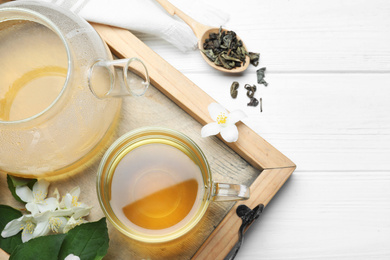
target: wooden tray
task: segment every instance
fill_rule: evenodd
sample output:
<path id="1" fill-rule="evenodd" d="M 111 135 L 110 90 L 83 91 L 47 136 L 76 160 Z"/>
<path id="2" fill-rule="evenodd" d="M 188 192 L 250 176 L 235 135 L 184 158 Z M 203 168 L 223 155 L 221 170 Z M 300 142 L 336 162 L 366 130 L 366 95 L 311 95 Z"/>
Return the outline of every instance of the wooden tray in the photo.
<path id="1" fill-rule="evenodd" d="M 292 173 L 296 167 L 294 163 L 268 143 L 244 124 L 242 123 L 238 125 L 240 136 L 238 141 L 234 143 L 225 143 L 232 149 L 254 167 L 261 170 L 261 174 L 257 177 L 251 185 L 251 197 L 248 201 L 236 203 L 223 219 L 193 256 L 194 259 L 215 259 L 224 258 L 230 251 L 238 240 L 238 230 L 241 224 L 241 219 L 236 215 L 235 210 L 237 206 L 243 204 L 252 209 L 259 204 L 267 205 L 272 198 Z M 115 54 L 119 57 L 139 57 L 145 62 L 150 74 L 152 84 L 200 123 L 204 125 L 210 122 L 210 119 L 207 108 L 209 104 L 215 101 L 186 77 L 159 56 L 127 30 L 120 29 L 97 24 L 93 24 L 94 27 Z"/>
<path id="2" fill-rule="evenodd" d="M 259 204 L 267 205 L 295 169 L 295 164 L 273 147 L 243 123 L 237 124 L 240 135 L 239 140 L 234 143 L 225 143 L 216 137 L 200 138 L 200 130 L 202 126 L 211 121 L 207 108 L 209 104 L 215 101 L 182 74 L 174 68 L 128 31 L 97 24 L 92 24 L 112 50 L 114 54 L 120 58 L 125 57 L 139 57 L 145 62 L 153 85 L 143 98 L 129 97 L 124 99 L 121 118 L 114 139 L 135 128 L 143 126 L 165 126 L 185 133 L 199 145 L 205 154 L 211 166 L 214 180 L 222 182 L 241 183 L 251 186 L 251 198 L 247 201 L 236 203 L 211 203 L 209 208 L 201 222 L 188 234 L 184 237 L 168 243 L 153 245 L 147 245 L 128 238 L 123 235 L 108 222 L 110 245 L 106 259 L 223 259 L 233 247 L 238 240 L 238 230 L 241 224 L 241 220 L 235 212 L 237 206 L 243 204 L 252 209 Z M 81 188 L 80 200 L 93 207 L 88 220 L 95 221 L 104 216 L 99 206 L 95 188 L 96 171 L 100 160 L 96 161 L 79 174 L 50 179 L 51 184 L 49 194 L 57 187 L 62 195 L 78 184 Z M 5 174 L 0 174 L 0 203 L 22 208 L 23 204 L 16 202 L 12 197 L 7 187 Z M 0 259 L 4 259 L 1 252 Z"/>

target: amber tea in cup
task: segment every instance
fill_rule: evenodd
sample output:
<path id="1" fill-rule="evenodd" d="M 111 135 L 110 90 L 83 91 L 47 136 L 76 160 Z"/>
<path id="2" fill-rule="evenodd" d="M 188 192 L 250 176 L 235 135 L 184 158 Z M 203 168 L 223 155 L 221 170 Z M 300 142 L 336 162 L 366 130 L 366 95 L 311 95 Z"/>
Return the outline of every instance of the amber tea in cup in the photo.
<path id="1" fill-rule="evenodd" d="M 197 224 L 204 214 L 210 202 L 214 200 L 232 200 L 247 199 L 249 195 L 249 189 L 242 185 L 216 183 L 212 181 L 210 168 L 204 155 L 198 146 L 186 136 L 170 129 L 153 127 L 155 128 L 143 128 L 127 133 L 116 141 L 105 154 L 99 167 L 97 185 L 99 200 L 103 210 L 107 217 L 117 229 L 131 238 L 151 243 L 168 241 L 182 236 Z"/>
<path id="2" fill-rule="evenodd" d="M 112 167 L 115 167 L 114 174 L 111 185 L 111 197 L 110 204 L 118 218 L 127 225 L 140 230 L 146 229 L 155 230 L 168 229 L 179 224 L 185 217 L 190 218 L 194 214 L 201 203 L 200 195 L 203 191 L 203 183 L 201 171 L 193 161 L 184 153 L 170 144 L 148 140 L 150 141 L 134 149 L 130 152 L 126 150 L 118 156 L 116 161 Z"/>

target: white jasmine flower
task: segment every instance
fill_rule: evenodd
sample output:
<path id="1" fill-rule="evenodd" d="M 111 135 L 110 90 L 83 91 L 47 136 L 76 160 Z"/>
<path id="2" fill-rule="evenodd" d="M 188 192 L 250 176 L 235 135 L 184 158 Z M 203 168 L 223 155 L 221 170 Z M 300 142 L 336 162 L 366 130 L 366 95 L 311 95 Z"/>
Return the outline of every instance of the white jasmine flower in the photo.
<path id="1" fill-rule="evenodd" d="M 26 242 L 35 237 L 34 234 L 35 229 L 37 224 L 36 221 L 32 215 L 25 215 L 17 219 L 15 219 L 7 223 L 4 229 L 1 234 L 2 237 L 5 238 L 15 235 L 21 231 L 22 231 L 22 243 Z"/>
<path id="2" fill-rule="evenodd" d="M 85 203 L 79 202 L 80 191 L 80 187 L 75 187 L 68 193 L 64 196 L 60 204 L 60 207 L 64 209 L 71 209 L 74 214 L 74 216 L 73 214 L 74 219 L 78 219 L 87 215 L 88 215 L 92 207 L 88 207 Z"/>
<path id="3" fill-rule="evenodd" d="M 26 209 L 31 212 L 32 215 L 50 210 L 55 210 L 58 205 L 56 198 L 46 198 L 49 184 L 46 180 L 40 179 L 33 186 L 32 190 L 26 186 L 17 186 L 15 189 L 16 193 L 22 201 L 27 202 Z"/>
<path id="4" fill-rule="evenodd" d="M 78 219 L 86 216 L 89 215 L 90 211 L 91 211 L 92 207 L 87 207 L 89 206 L 83 207 L 79 206 L 81 207 L 76 207 L 72 208 L 73 215 L 74 219 Z"/>
<path id="5" fill-rule="evenodd" d="M 234 142 L 238 140 L 238 129 L 234 124 L 246 117 L 245 113 L 240 110 L 236 110 L 228 113 L 224 107 L 217 103 L 211 103 L 208 107 L 209 113 L 211 117 L 215 122 L 210 123 L 202 127 L 201 132 L 201 137 L 206 137 L 220 133 L 223 139 L 227 142 Z"/>
<path id="6" fill-rule="evenodd" d="M 39 214 L 35 216 L 36 224 L 37 222 L 33 235 L 35 237 L 37 237 L 46 235 L 51 231 L 54 233 L 63 233 L 63 230 L 66 225 L 68 221 L 66 217 L 71 215 L 72 213 L 72 209 L 68 209 L 66 210 L 46 211 L 46 212 Z"/>
<path id="7" fill-rule="evenodd" d="M 79 225 L 87 222 L 87 221 L 81 218 L 77 219 L 76 219 L 72 216 L 68 221 L 64 228 L 63 229 L 63 233 L 67 233 L 70 230 Z"/>
<path id="8" fill-rule="evenodd" d="M 60 207 L 63 208 L 70 209 L 76 207 L 87 207 L 85 203 L 79 202 L 80 190 L 80 186 L 79 188 L 78 186 L 74 188 L 64 196 L 60 204 Z"/>
<path id="9" fill-rule="evenodd" d="M 68 255 L 64 260 L 79 260 L 81 259 L 77 256 L 72 254 Z"/>

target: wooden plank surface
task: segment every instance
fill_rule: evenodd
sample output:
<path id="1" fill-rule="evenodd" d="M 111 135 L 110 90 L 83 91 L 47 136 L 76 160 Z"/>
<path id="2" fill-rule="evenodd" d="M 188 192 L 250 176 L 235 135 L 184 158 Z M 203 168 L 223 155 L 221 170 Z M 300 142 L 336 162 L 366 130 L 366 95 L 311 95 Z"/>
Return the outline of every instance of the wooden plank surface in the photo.
<path id="1" fill-rule="evenodd" d="M 182 53 L 168 43 L 154 36 L 140 33 L 135 35 L 218 102 L 231 110 L 242 109 L 250 116 L 244 122 L 299 166 L 297 170 L 268 205 L 260 219 L 246 233 L 245 241 L 237 257 L 238 260 L 267 259 L 271 260 L 298 259 L 344 260 L 389 259 L 390 221 L 388 217 L 390 209 L 389 177 L 390 117 L 386 114 L 390 109 L 387 100 L 389 96 L 390 38 L 389 29 L 390 19 L 389 15 L 390 3 L 385 0 L 336 0 L 308 2 L 301 0 L 287 0 L 265 1 L 250 0 L 240 3 L 241 9 L 233 0 L 214 0 L 207 3 L 229 14 L 230 19 L 226 26 L 237 32 L 245 41 L 249 49 L 261 52 L 260 67 L 267 67 L 266 76 L 269 86 L 260 88 L 259 94 L 263 95 L 264 110 L 261 115 L 257 110 L 246 107 L 245 92 L 239 92 L 238 100 L 231 100 L 228 90 L 232 81 L 237 80 L 242 84 L 255 82 L 255 67 L 250 67 L 246 74 L 231 77 L 210 70 L 196 52 Z M 306 97 L 315 97 L 317 90 L 328 98 L 317 100 L 321 106 L 316 106 L 312 100 L 305 107 Z"/>
<path id="2" fill-rule="evenodd" d="M 373 0 L 368 2 L 364 0 L 340 0 L 318 1 L 311 5 L 304 0 L 284 0 L 268 1 L 248 0 L 241 4 L 242 9 L 238 8 L 237 3 L 223 0 L 216 0 L 206 3 L 215 7 L 231 16 L 225 27 L 235 31 L 245 42 L 249 50 L 261 52 L 261 63 L 276 72 L 302 73 L 313 72 L 328 72 L 332 73 L 347 72 L 389 72 L 390 68 L 390 36 L 387 32 L 390 25 L 388 15 L 390 8 L 387 0 Z M 196 52 L 181 53 L 176 48 L 154 36 L 141 34 L 140 38 L 161 56 L 187 76 L 188 73 L 206 73 L 210 71 Z M 175 0 L 178 2 L 187 0 Z"/>
<path id="3" fill-rule="evenodd" d="M 290 157 L 298 166 L 298 171 L 351 171 L 390 170 L 390 162 L 388 158 L 390 153 L 390 105 L 388 92 L 390 84 L 390 74 L 297 74 L 274 73 L 271 71 L 266 74 L 266 78 L 270 84 L 268 87 L 260 87 L 258 95 L 263 98 L 263 112 L 259 113 L 258 109 L 253 109 L 244 107 L 248 99 L 243 91 L 238 94 L 237 100 L 231 101 L 229 91 L 222 88 L 231 84 L 231 79 L 212 74 L 193 73 L 189 76 L 200 86 L 205 86 L 209 82 L 219 82 L 221 87 L 208 88 L 209 94 L 219 102 L 232 109 L 244 108 L 249 118 L 242 120 L 260 135 Z M 250 81 L 240 79 L 241 87 L 244 82 Z"/>
<path id="4" fill-rule="evenodd" d="M 390 209 L 389 179 L 390 173 L 390 115 L 389 89 L 390 59 L 390 2 L 383 0 L 337 0 L 308 2 L 300 0 L 287 0 L 265 1 L 249 0 L 242 3 L 246 8 L 237 8 L 237 4 L 230 0 L 215 0 L 208 3 L 231 15 L 225 27 L 233 29 L 244 39 L 249 49 L 262 53 L 259 67 L 267 67 L 266 76 L 269 86 L 260 88 L 259 96 L 263 96 L 263 113 L 259 114 L 257 109 L 247 108 L 245 92 L 239 92 L 238 100 L 231 100 L 228 90 L 232 81 L 238 80 L 241 86 L 246 83 L 254 84 L 256 67 L 249 67 L 247 73 L 231 77 L 210 70 L 203 62 L 196 52 L 182 53 L 167 43 L 153 36 L 137 33 L 138 37 L 217 101 L 231 110 L 241 108 L 250 116 L 244 122 L 298 165 L 297 170 L 267 207 L 260 221 L 256 222 L 246 234 L 245 241 L 237 257 L 240 260 L 267 259 L 271 260 L 300 259 L 343 260 L 390 259 L 388 243 L 390 239 L 390 219 L 386 218 Z"/>
<path id="5" fill-rule="evenodd" d="M 277 195 L 266 208 L 260 220 L 254 223 L 245 235 L 245 241 L 237 257 L 238 260 L 263 259 L 300 259 L 309 260 L 338 259 L 379 259 L 384 260 L 389 259 L 390 251 L 388 244 L 390 240 L 390 221 L 388 217 L 390 213 L 390 171 L 380 172 L 375 171 L 353 172 L 338 171 L 332 172 L 305 172 L 295 171 Z"/>

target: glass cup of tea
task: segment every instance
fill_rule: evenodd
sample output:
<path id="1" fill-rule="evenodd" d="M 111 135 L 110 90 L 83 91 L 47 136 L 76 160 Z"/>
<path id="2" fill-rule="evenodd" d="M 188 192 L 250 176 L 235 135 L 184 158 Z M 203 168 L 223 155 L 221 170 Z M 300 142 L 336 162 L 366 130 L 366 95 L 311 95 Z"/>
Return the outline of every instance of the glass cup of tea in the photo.
<path id="1" fill-rule="evenodd" d="M 214 182 L 207 159 L 197 144 L 184 134 L 171 129 L 156 127 L 138 128 L 122 136 L 114 142 L 104 155 L 98 169 L 97 180 L 97 190 L 99 202 L 104 213 L 113 226 L 127 236 L 136 240 L 148 243 L 158 243 L 170 241 L 182 236 L 192 229 L 202 218 L 211 201 L 223 201 L 244 200 L 249 198 L 249 188 L 244 185 Z"/>

